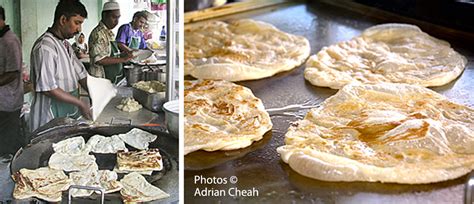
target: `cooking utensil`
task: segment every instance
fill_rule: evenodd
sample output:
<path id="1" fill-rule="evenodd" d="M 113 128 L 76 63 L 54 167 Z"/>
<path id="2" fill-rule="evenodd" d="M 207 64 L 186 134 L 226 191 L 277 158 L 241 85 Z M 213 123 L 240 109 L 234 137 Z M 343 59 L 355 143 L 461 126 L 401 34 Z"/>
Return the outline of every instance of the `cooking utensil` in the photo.
<path id="1" fill-rule="evenodd" d="M 166 126 L 170 134 L 178 138 L 179 134 L 179 101 L 177 100 L 172 100 L 174 101 L 170 101 L 166 102 L 163 106 L 163 109 L 165 113 L 165 120 Z"/>
<path id="2" fill-rule="evenodd" d="M 469 175 L 467 179 L 467 181 L 465 185 L 465 189 L 464 202 L 466 204 L 472 204 L 473 202 L 472 195 L 473 197 L 474 181 L 474 171 L 472 171 Z"/>
<path id="3" fill-rule="evenodd" d="M 80 185 L 72 185 L 69 187 L 68 194 L 68 204 L 72 204 L 72 195 L 71 193 L 72 189 L 79 189 L 90 190 L 94 190 L 96 192 L 100 192 L 101 198 L 101 204 L 104 204 L 105 192 L 105 190 L 103 188 L 99 187 L 84 186 Z"/>
<path id="4" fill-rule="evenodd" d="M 133 65 L 128 65 L 124 66 L 124 70 L 127 82 L 128 85 L 130 86 L 135 83 L 142 80 L 142 76 L 143 72 L 141 67 L 140 66 L 136 66 L 132 64 Z"/>

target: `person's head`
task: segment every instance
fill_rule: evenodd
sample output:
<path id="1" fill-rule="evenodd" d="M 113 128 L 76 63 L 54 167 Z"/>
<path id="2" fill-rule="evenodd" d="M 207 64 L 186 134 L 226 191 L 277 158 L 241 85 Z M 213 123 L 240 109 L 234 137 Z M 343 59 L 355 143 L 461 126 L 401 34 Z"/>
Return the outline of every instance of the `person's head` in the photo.
<path id="1" fill-rule="evenodd" d="M 141 29 L 142 29 L 145 24 L 146 24 L 147 20 L 147 13 L 144 11 L 138 11 L 140 12 L 136 12 L 133 16 L 132 26 L 134 30 Z"/>
<path id="2" fill-rule="evenodd" d="M 108 29 L 112 29 L 116 27 L 118 25 L 120 16 L 121 16 L 120 11 L 119 4 L 116 2 L 106 2 L 103 7 L 102 14 L 102 22 L 105 24 Z"/>
<path id="3" fill-rule="evenodd" d="M 53 27 L 57 28 L 57 29 L 65 40 L 73 37 L 77 34 L 81 32 L 82 28 L 82 24 L 87 17 L 87 11 L 84 5 L 78 0 L 60 0 L 56 7 L 54 16 L 54 20 Z"/>
<path id="4" fill-rule="evenodd" d="M 1 5 L 0 8 L 0 28 L 2 28 L 5 24 L 5 11 L 3 7 Z"/>

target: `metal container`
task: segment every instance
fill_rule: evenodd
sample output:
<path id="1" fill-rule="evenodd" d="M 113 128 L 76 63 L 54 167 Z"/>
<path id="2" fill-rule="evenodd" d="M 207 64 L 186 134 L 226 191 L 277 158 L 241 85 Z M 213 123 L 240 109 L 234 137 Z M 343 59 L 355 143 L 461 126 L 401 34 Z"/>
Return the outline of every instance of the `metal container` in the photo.
<path id="1" fill-rule="evenodd" d="M 134 99 L 135 99 L 146 108 L 152 111 L 157 112 L 162 111 L 162 109 L 161 108 L 166 101 L 166 92 L 149 93 L 145 91 L 133 87 L 133 95 Z"/>
<path id="2" fill-rule="evenodd" d="M 174 101 L 170 101 L 166 102 L 163 106 L 163 109 L 165 113 L 165 120 L 166 126 L 168 130 L 171 135 L 178 138 L 179 134 L 179 101 L 177 100 L 172 100 Z"/>
<path id="3" fill-rule="evenodd" d="M 161 67 L 148 67 L 144 69 L 143 68 L 142 76 L 142 80 L 145 81 L 154 81 L 152 80 L 158 81 L 164 83 L 166 83 L 166 74 Z"/>
<path id="4" fill-rule="evenodd" d="M 140 66 L 130 65 L 126 65 L 125 67 L 124 65 L 124 70 L 126 79 L 129 86 L 132 84 L 142 80 L 142 69 Z"/>

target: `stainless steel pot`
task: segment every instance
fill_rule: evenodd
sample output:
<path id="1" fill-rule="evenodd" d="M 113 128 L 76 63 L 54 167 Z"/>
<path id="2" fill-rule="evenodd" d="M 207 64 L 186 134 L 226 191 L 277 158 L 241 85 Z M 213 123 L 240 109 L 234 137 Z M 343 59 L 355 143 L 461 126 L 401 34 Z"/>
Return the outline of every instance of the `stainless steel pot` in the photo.
<path id="1" fill-rule="evenodd" d="M 149 67 L 144 69 L 143 68 L 142 76 L 142 80 L 147 81 L 154 81 L 152 80 L 163 82 L 161 83 L 166 83 L 166 73 L 161 68 L 157 67 Z"/>
<path id="2" fill-rule="evenodd" d="M 163 109 L 165 113 L 165 122 L 168 130 L 171 135 L 177 137 L 178 139 L 179 133 L 179 101 L 177 100 L 172 100 L 174 101 L 170 101 L 166 102 L 163 106 Z"/>
<path id="3" fill-rule="evenodd" d="M 128 65 L 124 66 L 125 75 L 127 82 L 129 86 L 137 82 L 142 80 L 142 68 L 139 66 L 131 65 Z"/>

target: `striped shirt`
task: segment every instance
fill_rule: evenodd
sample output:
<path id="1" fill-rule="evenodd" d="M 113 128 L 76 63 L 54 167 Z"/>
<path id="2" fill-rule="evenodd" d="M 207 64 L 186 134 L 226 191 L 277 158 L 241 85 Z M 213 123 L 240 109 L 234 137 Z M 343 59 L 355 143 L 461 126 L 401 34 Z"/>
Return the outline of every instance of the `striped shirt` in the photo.
<path id="1" fill-rule="evenodd" d="M 45 124 L 54 118 L 51 108 L 51 98 L 45 95 L 43 92 L 50 91 L 59 88 L 67 92 L 71 92 L 79 88 L 79 80 L 87 77 L 87 72 L 82 64 L 76 56 L 70 44 L 66 40 L 62 40 L 54 36 L 51 32 L 47 31 L 34 43 L 30 58 L 31 60 L 31 79 L 32 79 L 35 91 L 31 107 L 29 128 L 33 131 Z"/>

